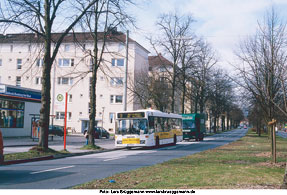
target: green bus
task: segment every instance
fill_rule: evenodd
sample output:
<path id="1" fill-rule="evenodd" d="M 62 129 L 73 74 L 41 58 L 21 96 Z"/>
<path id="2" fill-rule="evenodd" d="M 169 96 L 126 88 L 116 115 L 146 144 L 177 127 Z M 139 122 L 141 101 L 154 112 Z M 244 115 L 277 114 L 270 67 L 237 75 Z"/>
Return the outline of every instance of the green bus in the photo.
<path id="1" fill-rule="evenodd" d="M 206 133 L 205 120 L 205 114 L 193 113 L 191 114 L 182 114 L 183 130 L 183 139 L 186 140 L 194 139 L 197 141 L 202 141 L 204 138 L 204 134 Z"/>

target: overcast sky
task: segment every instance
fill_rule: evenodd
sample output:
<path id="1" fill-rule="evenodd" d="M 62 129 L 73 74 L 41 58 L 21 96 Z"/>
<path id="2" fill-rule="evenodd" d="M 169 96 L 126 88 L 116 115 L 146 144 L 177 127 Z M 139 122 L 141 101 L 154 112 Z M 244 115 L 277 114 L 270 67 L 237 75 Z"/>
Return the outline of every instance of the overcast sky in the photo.
<path id="1" fill-rule="evenodd" d="M 287 18 L 287 0 L 140 0 L 136 1 L 137 6 L 132 8 L 131 12 L 137 21 L 137 26 L 141 29 L 131 32 L 131 37 L 153 53 L 154 53 L 148 42 L 144 37 L 150 34 L 156 33 L 155 23 L 159 15 L 163 13 L 174 12 L 181 14 L 191 14 L 196 21 L 194 25 L 194 29 L 197 35 L 205 38 L 210 43 L 217 52 L 220 58 L 219 64 L 229 69 L 231 67 L 227 64 L 232 62 L 234 59 L 233 51 L 236 50 L 236 45 L 238 45 L 240 39 L 244 39 L 248 35 L 253 35 L 257 27 L 257 22 L 263 19 L 265 12 L 273 6 L 278 13 L 283 19 Z"/>

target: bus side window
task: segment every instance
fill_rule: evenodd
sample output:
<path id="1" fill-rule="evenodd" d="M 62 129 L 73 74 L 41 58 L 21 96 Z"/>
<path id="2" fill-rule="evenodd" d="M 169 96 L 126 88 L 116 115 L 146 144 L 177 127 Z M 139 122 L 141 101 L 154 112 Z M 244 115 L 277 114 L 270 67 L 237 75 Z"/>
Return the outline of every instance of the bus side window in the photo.
<path id="1" fill-rule="evenodd" d="M 171 129 L 170 123 L 170 119 L 169 118 L 165 118 L 165 124 L 164 122 L 165 126 L 165 127 L 164 131 L 169 132 Z"/>
<path id="2" fill-rule="evenodd" d="M 182 120 L 180 119 L 175 119 L 176 121 L 176 129 L 181 129 L 182 127 Z"/>
<path id="3" fill-rule="evenodd" d="M 153 116 L 149 116 L 148 118 L 149 124 L 149 131 L 150 133 L 154 133 L 155 131 L 155 118 Z"/>
<path id="4" fill-rule="evenodd" d="M 179 123 L 179 126 L 181 130 L 182 128 L 182 119 L 178 119 Z"/>
<path id="5" fill-rule="evenodd" d="M 162 121 L 160 117 L 156 117 L 155 120 L 156 118 L 155 123 L 156 130 L 155 128 L 156 132 L 161 132 L 162 131 L 162 127 L 160 126 L 162 126 L 161 121 Z"/>
<path id="6" fill-rule="evenodd" d="M 176 128 L 177 124 L 176 126 L 177 120 L 176 122 L 177 119 L 170 118 L 169 120 L 171 128 L 172 129 L 176 129 Z"/>

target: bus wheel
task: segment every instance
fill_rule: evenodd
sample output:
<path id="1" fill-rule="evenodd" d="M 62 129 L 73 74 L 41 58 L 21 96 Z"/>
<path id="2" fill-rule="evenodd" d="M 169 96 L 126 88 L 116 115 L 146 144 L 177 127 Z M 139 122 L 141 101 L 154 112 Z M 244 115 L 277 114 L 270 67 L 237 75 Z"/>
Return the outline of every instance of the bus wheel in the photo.
<path id="1" fill-rule="evenodd" d="M 174 135 L 174 142 L 175 146 L 177 142 L 177 137 L 178 136 Z"/>
<path id="2" fill-rule="evenodd" d="M 156 147 L 157 149 L 160 145 L 159 138 L 157 135 L 156 140 Z"/>

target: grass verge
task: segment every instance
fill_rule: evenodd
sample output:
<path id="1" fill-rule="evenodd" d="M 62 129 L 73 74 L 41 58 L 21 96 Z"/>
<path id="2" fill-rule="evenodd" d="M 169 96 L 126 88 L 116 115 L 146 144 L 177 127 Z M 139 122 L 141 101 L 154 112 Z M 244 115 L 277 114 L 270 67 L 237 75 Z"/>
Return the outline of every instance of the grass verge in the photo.
<path id="1" fill-rule="evenodd" d="M 84 150 L 104 150 L 100 147 L 95 145 L 93 146 L 89 145 L 85 145 L 79 149 Z"/>
<path id="2" fill-rule="evenodd" d="M 37 146 L 36 146 L 32 148 L 27 152 L 23 152 L 7 154 L 4 155 L 4 160 L 7 161 L 16 160 L 31 159 L 35 158 L 48 156 L 61 157 L 69 156 L 71 154 L 70 152 L 66 150 L 56 151 L 52 149 L 49 148 L 48 150 L 43 150 Z M 79 149 L 86 150 L 97 151 L 104 150 L 98 146 L 84 146 L 81 148 Z"/>
<path id="3" fill-rule="evenodd" d="M 69 154 L 69 152 L 67 151 L 56 151 L 49 148 L 48 150 L 43 150 L 37 147 L 33 147 L 27 152 L 13 153 L 9 154 L 5 154 L 4 157 L 5 161 L 16 160 L 30 159 L 40 157 L 55 155 L 62 155 Z"/>
<path id="4" fill-rule="evenodd" d="M 77 189 L 166 189 L 279 189 L 282 183 L 285 169 L 285 164 L 287 156 L 287 139 L 277 137 L 277 164 L 271 164 L 270 142 L 267 138 L 267 135 L 257 136 L 254 132 L 248 131 L 246 136 L 235 142 L 210 150 L 202 152 L 189 156 L 169 161 L 149 167 L 146 167 L 114 175 L 105 179 L 97 180 L 81 185 L 73 187 Z M 110 183 L 109 180 L 114 180 L 114 183 Z"/>

